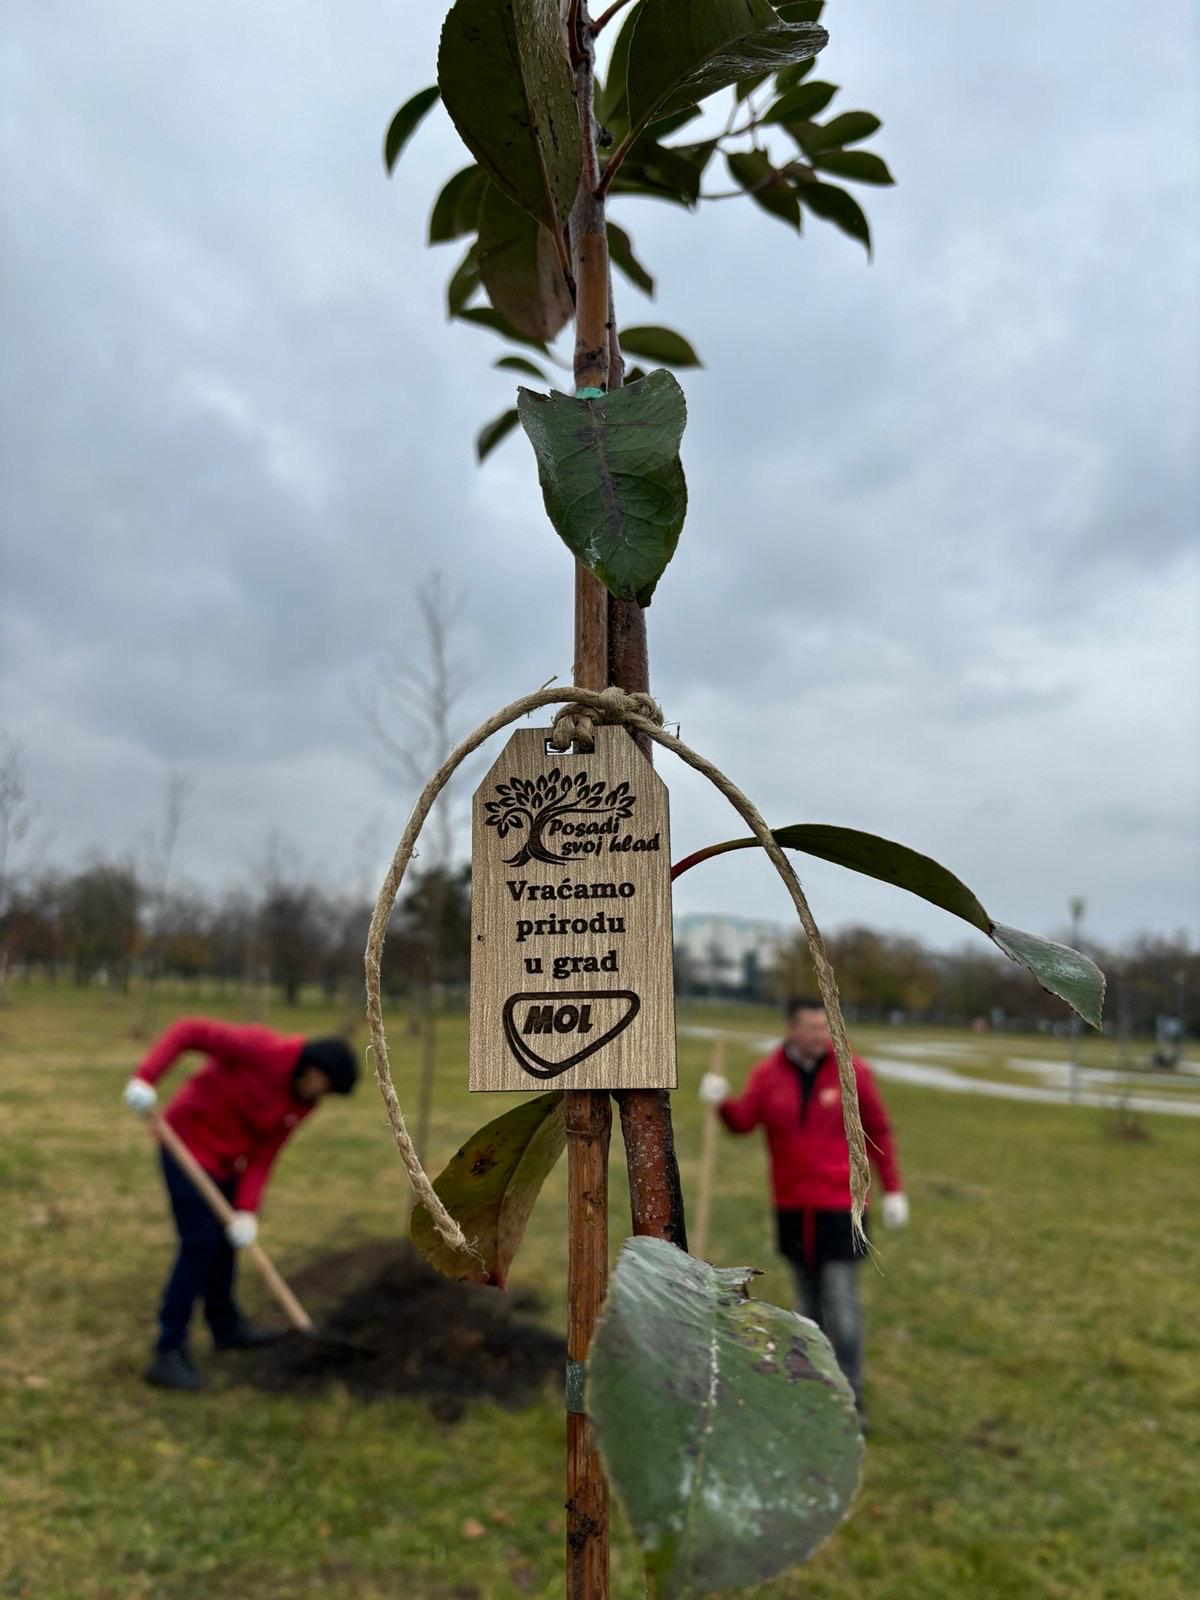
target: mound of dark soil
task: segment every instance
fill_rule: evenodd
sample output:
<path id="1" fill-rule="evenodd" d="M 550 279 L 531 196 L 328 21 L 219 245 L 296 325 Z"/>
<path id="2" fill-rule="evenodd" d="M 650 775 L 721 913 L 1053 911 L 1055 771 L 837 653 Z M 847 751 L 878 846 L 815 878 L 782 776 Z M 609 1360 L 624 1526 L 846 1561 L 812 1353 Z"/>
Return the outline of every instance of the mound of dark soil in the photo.
<path id="1" fill-rule="evenodd" d="M 259 1389 L 274 1392 L 318 1391 L 335 1382 L 363 1400 L 397 1394 L 427 1400 L 440 1418 L 453 1421 L 472 1401 L 488 1399 L 514 1407 L 532 1401 L 548 1378 L 563 1383 L 565 1342 L 530 1316 L 541 1308 L 538 1295 L 528 1290 L 511 1293 L 455 1283 L 439 1275 L 407 1244 L 374 1243 L 310 1262 L 290 1279 L 324 1340 L 292 1333 L 278 1345 L 237 1355 L 237 1376 Z"/>

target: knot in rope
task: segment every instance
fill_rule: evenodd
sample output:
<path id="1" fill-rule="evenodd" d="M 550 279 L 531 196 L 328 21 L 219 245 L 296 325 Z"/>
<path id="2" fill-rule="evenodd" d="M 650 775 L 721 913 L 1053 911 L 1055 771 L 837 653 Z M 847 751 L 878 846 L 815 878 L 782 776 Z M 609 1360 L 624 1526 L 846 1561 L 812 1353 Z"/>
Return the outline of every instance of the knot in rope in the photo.
<path id="1" fill-rule="evenodd" d="M 657 702 L 647 693 L 626 690 L 614 686 L 596 692 L 597 705 L 588 707 L 575 702 L 565 704 L 556 716 L 548 743 L 556 750 L 563 751 L 574 745 L 590 751 L 593 745 L 593 731 L 596 724 L 626 724 L 631 718 L 649 722 L 660 728 L 664 725 L 663 713 Z"/>

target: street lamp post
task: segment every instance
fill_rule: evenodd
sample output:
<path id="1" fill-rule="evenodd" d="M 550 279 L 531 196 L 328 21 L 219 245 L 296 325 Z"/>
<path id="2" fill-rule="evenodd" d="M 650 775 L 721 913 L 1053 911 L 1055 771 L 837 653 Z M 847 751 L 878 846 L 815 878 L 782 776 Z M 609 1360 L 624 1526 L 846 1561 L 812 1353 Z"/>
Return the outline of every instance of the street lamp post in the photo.
<path id="1" fill-rule="evenodd" d="M 1073 1012 L 1071 1018 L 1070 1068 L 1069 1079 L 1069 1099 L 1072 1104 L 1078 1103 L 1079 1097 L 1081 1020 L 1077 1013 Z M 1078 949 L 1082 922 L 1086 909 L 1086 900 L 1076 895 L 1068 903 L 1071 920 L 1071 947 Z"/>

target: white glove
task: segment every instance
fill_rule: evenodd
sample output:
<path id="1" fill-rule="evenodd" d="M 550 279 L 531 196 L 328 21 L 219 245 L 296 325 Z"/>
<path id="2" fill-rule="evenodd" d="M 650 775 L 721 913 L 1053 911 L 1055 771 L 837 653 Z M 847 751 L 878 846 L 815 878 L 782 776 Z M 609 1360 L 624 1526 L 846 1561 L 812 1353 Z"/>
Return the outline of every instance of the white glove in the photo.
<path id="1" fill-rule="evenodd" d="M 258 1229 L 257 1217 L 254 1213 L 246 1211 L 237 1211 L 225 1230 L 228 1241 L 236 1250 L 255 1243 Z"/>
<path id="2" fill-rule="evenodd" d="M 902 1228 L 908 1225 L 910 1212 L 907 1196 L 901 1192 L 886 1193 L 882 1199 L 881 1211 L 883 1224 L 888 1228 Z"/>
<path id="3" fill-rule="evenodd" d="M 701 1079 L 698 1092 L 700 1100 L 706 1105 L 716 1107 L 730 1096 L 730 1082 L 722 1075 L 707 1071 Z"/>
<path id="4" fill-rule="evenodd" d="M 156 1091 L 153 1086 L 140 1078 L 134 1077 L 127 1083 L 122 1096 L 124 1103 L 138 1115 L 148 1116 L 155 1106 L 157 1099 Z"/>

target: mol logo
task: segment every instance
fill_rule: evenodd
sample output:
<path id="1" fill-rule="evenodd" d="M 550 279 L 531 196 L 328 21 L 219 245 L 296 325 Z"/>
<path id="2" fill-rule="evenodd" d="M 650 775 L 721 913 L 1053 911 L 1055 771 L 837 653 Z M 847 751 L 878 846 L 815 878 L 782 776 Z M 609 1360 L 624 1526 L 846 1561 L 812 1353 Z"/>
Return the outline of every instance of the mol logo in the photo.
<path id="1" fill-rule="evenodd" d="M 632 1022 L 641 1006 L 639 996 L 630 990 L 541 993 L 521 992 L 510 997 L 503 1008 L 503 1029 L 508 1046 L 521 1067 L 533 1077 L 543 1080 L 558 1077 L 613 1040 Z"/>

